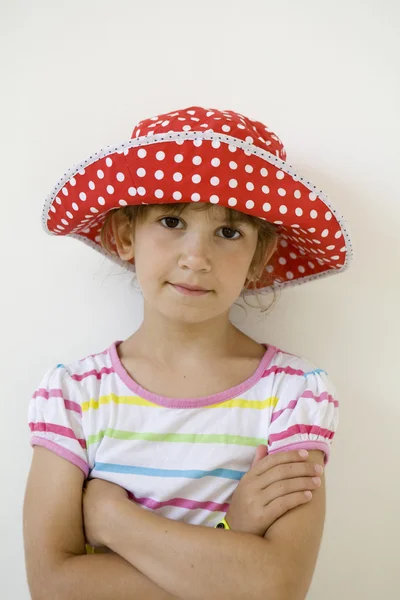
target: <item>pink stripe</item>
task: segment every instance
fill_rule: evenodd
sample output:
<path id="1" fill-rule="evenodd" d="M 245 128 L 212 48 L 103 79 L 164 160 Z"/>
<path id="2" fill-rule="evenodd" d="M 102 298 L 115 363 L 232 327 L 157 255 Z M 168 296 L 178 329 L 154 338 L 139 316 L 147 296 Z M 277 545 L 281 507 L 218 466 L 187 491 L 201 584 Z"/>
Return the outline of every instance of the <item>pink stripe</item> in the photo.
<path id="1" fill-rule="evenodd" d="M 75 381 L 80 381 L 87 377 L 91 376 L 95 376 L 97 379 L 101 379 L 102 375 L 109 374 L 114 372 L 114 368 L 112 367 L 103 367 L 100 371 L 93 369 L 82 374 L 73 374 L 71 375 L 72 379 L 77 380 Z"/>
<path id="2" fill-rule="evenodd" d="M 49 399 L 51 397 L 59 397 L 63 398 L 63 393 L 61 389 L 52 389 L 48 390 L 44 388 L 40 388 L 33 394 L 33 398 L 35 398 L 39 396 L 45 399 Z"/>
<path id="3" fill-rule="evenodd" d="M 338 401 L 334 399 L 334 397 L 327 392 L 328 391 L 323 392 L 318 396 L 317 396 L 310 390 L 306 390 L 302 395 L 302 397 L 307 398 L 311 398 L 319 402 L 326 400 L 333 403 L 335 407 L 338 407 L 339 405 Z"/>
<path id="4" fill-rule="evenodd" d="M 69 410 L 73 411 L 81 415 L 82 411 L 80 405 L 75 402 L 70 400 L 64 399 L 63 395 L 63 391 L 60 389 L 52 389 L 48 390 L 43 388 L 39 388 L 33 395 L 33 398 L 39 397 L 43 398 L 47 400 L 50 398 L 62 398 L 64 401 L 65 408 Z"/>
<path id="5" fill-rule="evenodd" d="M 286 407 L 282 410 L 274 411 L 271 419 L 271 423 L 275 421 L 281 414 L 287 410 L 293 410 L 296 406 L 299 401 L 303 398 L 311 398 L 317 402 L 321 402 L 327 400 L 328 400 L 328 403 L 332 403 L 337 408 L 339 405 L 338 401 L 333 398 L 328 392 L 324 392 L 317 396 L 313 394 L 311 390 L 308 390 L 303 393 L 301 397 L 295 400 L 290 401 Z"/>
<path id="6" fill-rule="evenodd" d="M 82 413 L 81 406 L 73 401 L 64 399 L 64 404 L 66 409 L 73 411 L 81 415 L 82 415 Z"/>
<path id="7" fill-rule="evenodd" d="M 270 450 L 268 448 L 268 454 L 273 454 L 279 452 L 287 452 L 287 451 L 304 449 L 309 450 L 319 450 L 323 452 L 325 456 L 324 461 L 326 465 L 329 461 L 330 455 L 330 446 L 327 442 L 309 441 L 302 441 L 280 447 L 276 449 Z"/>
<path id="8" fill-rule="evenodd" d="M 293 368 L 289 366 L 283 367 L 273 366 L 270 368 L 265 370 L 262 376 L 264 378 L 270 375 L 271 374 L 276 374 L 283 373 L 291 375 L 299 375 L 304 376 L 305 373 L 306 372 L 300 369 L 293 369 Z"/>
<path id="9" fill-rule="evenodd" d="M 42 432 L 48 432 L 53 433 L 76 440 L 80 444 L 83 449 L 86 449 L 86 440 L 77 438 L 75 434 L 72 429 L 62 426 L 50 423 L 40 422 L 36 423 L 30 422 L 29 425 L 31 432 L 37 431 Z"/>
<path id="10" fill-rule="evenodd" d="M 33 436 L 30 442 L 32 446 L 38 445 L 46 448 L 72 463 L 78 467 L 82 470 L 86 478 L 89 472 L 89 467 L 87 463 L 79 457 L 74 454 L 68 450 L 57 444 L 44 438 Z"/>
<path id="11" fill-rule="evenodd" d="M 128 491 L 128 497 L 137 503 L 154 510 L 167 506 L 173 506 L 183 508 L 190 510 L 202 509 L 212 512 L 227 512 L 230 503 L 223 503 L 223 504 L 211 501 L 206 501 L 202 502 L 183 498 L 173 498 L 167 501 L 159 502 L 151 498 L 146 497 L 138 498 L 132 493 Z"/>
<path id="12" fill-rule="evenodd" d="M 298 434 L 311 434 L 320 436 L 326 439 L 332 439 L 334 435 L 334 431 L 327 429 L 314 425 L 296 424 L 281 432 L 274 434 L 270 434 L 268 444 L 272 444 L 273 443 L 292 436 Z"/>

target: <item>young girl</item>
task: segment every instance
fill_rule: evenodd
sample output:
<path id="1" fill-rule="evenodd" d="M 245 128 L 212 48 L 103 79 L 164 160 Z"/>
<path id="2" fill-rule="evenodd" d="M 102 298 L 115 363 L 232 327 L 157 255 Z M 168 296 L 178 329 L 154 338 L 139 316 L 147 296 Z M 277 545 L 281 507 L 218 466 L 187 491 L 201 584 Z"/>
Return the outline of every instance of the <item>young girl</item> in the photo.
<path id="1" fill-rule="evenodd" d="M 135 273 L 144 298 L 144 318 L 140 328 L 124 341 L 114 341 L 106 349 L 67 364 L 58 364 L 47 371 L 29 404 L 29 422 L 34 453 L 24 504 L 24 536 L 28 581 L 33 598 L 179 598 L 187 600 L 253 598 L 304 599 L 312 578 L 322 534 L 325 511 L 324 469 L 338 421 L 336 390 L 324 370 L 269 343 L 259 343 L 237 329 L 229 320 L 229 312 L 237 297 L 269 292 L 345 271 L 351 259 L 351 243 L 344 221 L 322 192 L 298 175 L 288 163 L 282 142 L 266 125 L 237 113 L 195 106 L 143 120 L 134 128 L 131 140 L 102 150 L 67 171 L 48 197 L 43 213 L 43 225 L 48 234 L 75 237 Z"/>

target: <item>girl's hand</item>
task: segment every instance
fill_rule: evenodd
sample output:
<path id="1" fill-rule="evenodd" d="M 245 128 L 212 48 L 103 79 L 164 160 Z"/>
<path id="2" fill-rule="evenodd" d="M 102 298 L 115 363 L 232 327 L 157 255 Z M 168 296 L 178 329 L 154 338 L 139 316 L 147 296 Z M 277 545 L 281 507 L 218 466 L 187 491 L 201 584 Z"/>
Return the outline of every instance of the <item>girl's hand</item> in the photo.
<path id="1" fill-rule="evenodd" d="M 104 525 L 107 521 L 109 511 L 114 509 L 117 503 L 128 498 L 128 495 L 125 489 L 115 484 L 99 479 L 92 479 L 87 482 L 83 492 L 83 506 L 84 530 L 87 543 L 92 546 L 97 547 L 104 547 L 102 541 L 102 533 Z"/>
<path id="2" fill-rule="evenodd" d="M 289 510 L 307 502 L 311 499 L 303 494 L 307 490 L 311 491 L 319 487 L 321 481 L 312 481 L 318 474 L 315 470 L 316 463 L 305 462 L 306 457 L 301 457 L 297 451 L 278 452 L 268 456 L 266 445 L 257 446 L 255 458 L 249 470 L 241 479 L 233 495 L 226 517 L 227 522 L 232 530 L 256 534 L 262 538 L 265 533 L 274 522 Z"/>

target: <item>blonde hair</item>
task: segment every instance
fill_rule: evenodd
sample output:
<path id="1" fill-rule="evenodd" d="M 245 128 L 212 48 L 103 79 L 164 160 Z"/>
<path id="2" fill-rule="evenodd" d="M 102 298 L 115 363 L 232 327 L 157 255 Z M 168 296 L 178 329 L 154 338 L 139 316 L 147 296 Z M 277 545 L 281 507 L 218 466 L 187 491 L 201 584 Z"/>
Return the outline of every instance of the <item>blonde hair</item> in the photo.
<path id="1" fill-rule="evenodd" d="M 235 229 L 238 223 L 243 222 L 251 224 L 258 231 L 258 243 L 249 270 L 252 274 L 251 278 L 246 278 L 246 282 L 243 289 L 256 290 L 256 282 L 262 275 L 267 278 L 267 286 L 273 284 L 273 275 L 264 272 L 267 265 L 265 262 L 265 257 L 271 245 L 273 245 L 279 237 L 279 228 L 272 223 L 235 210 L 225 206 L 225 216 L 230 228 Z M 135 222 L 143 222 L 148 211 L 155 207 L 161 208 L 166 215 L 176 216 L 180 215 L 189 203 L 169 204 L 165 203 L 152 205 L 134 205 L 113 209 L 109 211 L 104 222 L 100 233 L 101 243 L 102 247 L 111 254 L 118 255 L 113 242 L 112 219 L 113 215 L 117 212 L 124 216 L 132 225 L 134 235 Z M 199 206 L 199 210 L 210 210 L 217 206 L 209 203 L 203 203 Z M 273 287 L 273 300 L 269 307 L 261 307 L 261 313 L 271 309 L 276 299 L 276 291 Z M 257 295 L 257 299 L 260 307 L 259 299 Z"/>

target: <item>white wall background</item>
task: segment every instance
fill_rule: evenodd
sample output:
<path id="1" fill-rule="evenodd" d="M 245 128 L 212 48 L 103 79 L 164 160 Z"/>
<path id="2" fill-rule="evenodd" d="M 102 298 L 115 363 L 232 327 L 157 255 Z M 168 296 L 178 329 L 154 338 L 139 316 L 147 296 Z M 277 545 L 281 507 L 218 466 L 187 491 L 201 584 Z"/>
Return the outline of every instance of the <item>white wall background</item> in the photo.
<path id="1" fill-rule="evenodd" d="M 325 532 L 309 600 L 399 598 L 399 432 L 400 294 L 399 249 L 400 203 L 398 177 L 400 125 L 400 6 L 397 0 L 276 1 L 180 0 L 102 0 L 55 2 L 48 0 L 2 0 L 0 7 L 1 49 L 1 212 L 0 227 L 1 295 L 1 388 L 2 434 L 0 513 L 0 597 L 5 600 L 28 600 L 22 541 L 22 502 L 31 456 L 27 418 L 28 400 L 47 368 L 104 349 L 111 341 L 129 336 L 141 322 L 141 302 L 121 270 L 76 240 L 46 236 L 39 221 L 45 196 L 67 168 L 104 146 L 129 139 L 134 124 L 143 118 L 195 104 L 235 110 L 264 121 L 284 140 L 290 161 L 328 195 L 351 224 L 356 259 L 346 273 L 285 291 L 270 315 L 260 320 L 258 311 L 234 309 L 231 318 L 250 335 L 304 356 L 326 369 L 340 392 L 341 419 L 327 473 L 328 502 Z"/>

